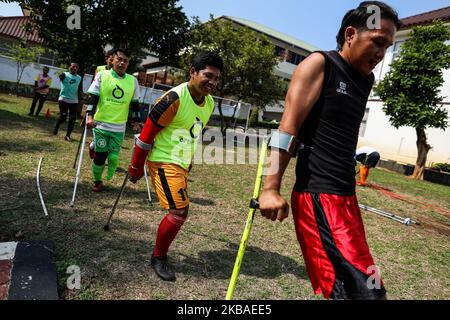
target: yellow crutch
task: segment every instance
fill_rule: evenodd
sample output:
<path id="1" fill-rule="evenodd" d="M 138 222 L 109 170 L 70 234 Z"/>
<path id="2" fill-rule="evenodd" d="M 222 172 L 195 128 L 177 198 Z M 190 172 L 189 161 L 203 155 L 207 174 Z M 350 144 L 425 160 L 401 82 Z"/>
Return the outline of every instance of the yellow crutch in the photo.
<path id="1" fill-rule="evenodd" d="M 268 142 L 266 138 L 262 146 L 260 152 L 257 172 L 254 190 L 253 197 L 250 202 L 248 214 L 244 230 L 236 259 L 227 292 L 226 296 L 226 300 L 231 300 L 233 296 L 238 276 L 243 259 L 244 254 L 248 241 L 254 218 L 255 210 L 259 208 L 258 199 L 259 198 L 262 181 L 263 172 L 266 155 L 267 154 Z"/>

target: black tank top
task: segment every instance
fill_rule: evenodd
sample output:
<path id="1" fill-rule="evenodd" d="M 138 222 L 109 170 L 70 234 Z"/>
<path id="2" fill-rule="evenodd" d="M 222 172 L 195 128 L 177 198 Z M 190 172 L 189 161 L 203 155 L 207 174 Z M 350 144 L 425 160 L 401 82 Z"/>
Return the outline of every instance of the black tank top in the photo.
<path id="1" fill-rule="evenodd" d="M 311 110 L 299 131 L 299 140 L 309 147 L 300 151 L 296 166 L 296 182 L 293 190 L 302 191 L 343 195 L 355 195 L 355 162 L 354 157 L 357 144 L 360 124 L 364 115 L 367 101 L 374 82 L 374 75 L 365 76 L 356 71 L 348 62 L 341 57 L 337 51 L 320 52 L 325 58 L 325 64 L 324 81 L 319 99 Z"/>

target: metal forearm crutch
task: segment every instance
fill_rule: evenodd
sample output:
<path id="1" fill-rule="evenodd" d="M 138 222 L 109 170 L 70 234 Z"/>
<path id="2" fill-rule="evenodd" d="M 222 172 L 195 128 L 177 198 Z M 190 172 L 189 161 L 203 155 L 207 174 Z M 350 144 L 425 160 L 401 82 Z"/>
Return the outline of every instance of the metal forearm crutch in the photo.
<path id="1" fill-rule="evenodd" d="M 109 231 L 109 224 L 116 209 L 116 207 L 121 197 L 127 182 L 128 178 L 128 171 L 127 171 L 122 185 L 120 191 L 111 211 L 104 228 L 105 231 Z"/>
<path id="2" fill-rule="evenodd" d="M 383 211 L 379 209 L 373 208 L 362 204 L 358 204 L 360 208 L 374 213 L 379 215 L 393 220 L 403 224 L 405 225 L 409 225 L 414 224 L 420 225 L 420 223 L 409 218 L 407 218 L 401 217 L 391 213 Z"/>
<path id="3" fill-rule="evenodd" d="M 252 226 L 255 212 L 255 210 L 259 208 L 258 200 L 260 193 L 261 184 L 262 184 L 263 169 L 267 152 L 267 140 L 265 140 L 261 147 L 256 178 L 253 195 L 253 198 L 251 199 L 249 207 L 250 207 L 241 241 L 231 277 L 226 296 L 226 300 L 231 300 L 233 296 L 237 280 L 245 251 Z"/>
<path id="4" fill-rule="evenodd" d="M 146 183 L 147 192 L 148 194 L 149 204 L 152 205 L 152 201 L 150 189 L 149 184 L 147 170 L 147 166 L 145 162 L 144 167 L 144 175 Z M 134 149 L 136 145 L 136 144 L 140 134 L 135 134 L 134 137 Z M 133 155 L 134 155 L 134 150 L 133 151 Z M 133 156 L 131 157 L 133 158 Z"/>
<path id="5" fill-rule="evenodd" d="M 121 197 L 127 182 L 128 178 L 129 172 L 127 171 L 122 185 L 120 191 L 116 200 L 111 211 L 104 228 L 105 231 L 109 231 L 109 225 L 113 215 L 116 209 L 118 203 Z M 152 204 L 152 202 L 149 187 L 147 182 L 148 193 L 150 204 Z M 134 141 L 136 144 L 136 140 L 139 135 L 135 135 L 134 137 Z M 144 165 L 144 171 L 146 176 L 146 168 Z M 134 154 L 134 149 L 133 152 L 132 159 Z"/>
<path id="6" fill-rule="evenodd" d="M 147 166 L 148 165 L 144 164 L 144 175 L 146 183 L 147 190 L 148 196 L 149 204 L 152 205 L 152 201 L 150 189 L 149 184 L 147 170 Z"/>
<path id="7" fill-rule="evenodd" d="M 87 121 L 85 121 L 84 130 L 81 142 L 81 148 L 79 156 L 78 165 L 76 176 L 73 193 L 72 199 L 70 203 L 70 207 L 74 207 L 76 193 L 77 189 L 77 185 L 79 180 L 82 162 L 86 137 L 87 131 Z"/>
<path id="8" fill-rule="evenodd" d="M 73 169 L 75 169 L 79 153 L 82 141 L 82 139 L 81 137 L 79 144 L 78 145 L 76 156 L 74 160 L 73 167 Z M 87 128 L 83 125 L 83 128 L 81 136 L 82 137 L 83 137 L 84 133 L 86 129 Z M 82 124 L 86 123 L 85 122 L 86 118 L 84 118 Z"/>

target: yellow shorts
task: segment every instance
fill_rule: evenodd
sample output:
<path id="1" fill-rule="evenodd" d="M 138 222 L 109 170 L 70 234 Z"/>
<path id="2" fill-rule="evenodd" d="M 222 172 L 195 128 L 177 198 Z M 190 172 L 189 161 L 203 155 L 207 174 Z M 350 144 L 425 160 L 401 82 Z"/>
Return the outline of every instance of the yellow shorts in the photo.
<path id="1" fill-rule="evenodd" d="M 187 181 L 187 171 L 179 166 L 174 164 L 155 162 L 151 162 L 147 160 L 147 165 L 149 172 L 149 176 L 151 177 L 153 185 L 159 199 L 160 205 L 167 210 L 174 209 L 181 209 L 187 207 L 189 204 L 189 199 L 187 190 L 188 186 Z"/>

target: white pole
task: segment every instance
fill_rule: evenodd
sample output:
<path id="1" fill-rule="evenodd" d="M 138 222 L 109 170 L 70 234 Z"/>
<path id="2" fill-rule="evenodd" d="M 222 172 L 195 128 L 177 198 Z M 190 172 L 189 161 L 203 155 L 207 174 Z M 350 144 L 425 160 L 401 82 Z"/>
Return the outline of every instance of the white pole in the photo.
<path id="1" fill-rule="evenodd" d="M 86 135 L 88 130 L 87 126 L 87 122 L 86 120 L 85 127 L 85 128 L 82 139 L 80 154 L 79 158 L 78 165 L 75 182 L 73 194 L 72 199 L 70 203 L 70 207 L 74 207 L 76 193 L 77 189 L 77 185 L 79 180 L 82 162 L 85 145 Z"/>
<path id="2" fill-rule="evenodd" d="M 147 170 L 147 166 L 148 165 L 144 164 L 144 175 L 146 183 L 147 190 L 149 202 L 151 206 L 152 203 L 152 200 L 151 195 L 148 178 Z M 137 139 L 139 138 L 140 134 L 135 134 L 134 137 L 134 145 L 133 154 L 136 147 Z M 133 156 L 132 157 L 133 159 Z"/>
<path id="3" fill-rule="evenodd" d="M 144 164 L 144 173 L 147 189 L 148 196 L 149 200 L 149 203 L 152 204 L 152 200 L 151 195 L 149 184 L 147 170 L 147 166 L 148 165 Z"/>
<path id="4" fill-rule="evenodd" d="M 37 186 L 38 192 L 40 199 L 45 215 L 45 216 L 49 216 L 48 215 L 47 209 L 44 202 L 42 193 L 40 187 L 40 175 L 41 165 L 43 158 L 42 156 L 39 161 L 37 173 Z"/>

